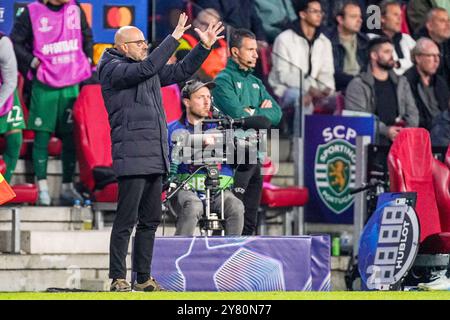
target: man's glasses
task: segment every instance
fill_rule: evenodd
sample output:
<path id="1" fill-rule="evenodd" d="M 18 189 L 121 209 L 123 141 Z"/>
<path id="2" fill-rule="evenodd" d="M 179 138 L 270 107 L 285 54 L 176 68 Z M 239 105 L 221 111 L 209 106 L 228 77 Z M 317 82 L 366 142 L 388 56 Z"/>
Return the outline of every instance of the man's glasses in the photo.
<path id="1" fill-rule="evenodd" d="M 136 41 L 131 41 L 123 42 L 123 44 L 129 44 L 133 43 L 137 45 L 139 47 L 145 46 L 144 45 L 144 43 L 147 47 L 149 45 L 148 40 L 134 40 Z"/>
<path id="2" fill-rule="evenodd" d="M 431 58 L 441 58 L 441 55 L 439 54 L 425 53 L 421 53 L 417 55 L 428 57 Z"/>

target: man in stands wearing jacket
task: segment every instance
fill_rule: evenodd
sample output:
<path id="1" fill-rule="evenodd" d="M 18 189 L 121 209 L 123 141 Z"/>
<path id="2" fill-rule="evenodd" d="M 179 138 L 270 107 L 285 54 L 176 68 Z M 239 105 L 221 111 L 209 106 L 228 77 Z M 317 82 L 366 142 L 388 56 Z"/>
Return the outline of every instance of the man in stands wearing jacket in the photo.
<path id="1" fill-rule="evenodd" d="M 294 2 L 294 7 L 300 19 L 292 24 L 291 28 L 283 32 L 276 38 L 273 49 L 272 58 L 272 69 L 269 76 L 269 82 L 273 89 L 276 96 L 280 98 L 282 107 L 296 107 L 300 105 L 299 99 L 300 95 L 299 91 L 300 85 L 300 74 L 302 71 L 303 77 L 303 90 L 304 96 L 303 106 L 307 107 L 307 113 L 312 113 L 313 109 L 312 102 L 312 98 L 322 98 L 327 96 L 335 90 L 333 53 L 330 40 L 321 32 L 320 27 L 322 21 L 323 13 L 320 1 L 316 0 L 305 0 Z"/>
<path id="2" fill-rule="evenodd" d="M 375 33 L 369 33 L 368 35 L 370 39 L 381 36 L 386 36 L 391 40 L 394 46 L 394 56 L 395 66 L 394 70 L 397 75 L 402 75 L 413 65 L 410 54 L 415 45 L 414 39 L 409 35 L 405 33 L 401 33 L 402 15 L 401 5 L 399 1 L 395 0 L 384 0 L 380 3 L 381 13 L 381 30 L 379 30 Z"/>
<path id="3" fill-rule="evenodd" d="M 175 30 L 154 50 L 148 55 L 148 46 L 143 34 L 139 29 L 130 26 L 120 28 L 115 34 L 115 47 L 105 51 L 99 63 L 99 76 L 102 87 L 102 93 L 108 113 L 111 130 L 113 161 L 113 168 L 118 178 L 119 190 L 117 212 L 111 235 L 110 250 L 110 278 L 112 278 L 111 291 L 131 291 L 131 286 L 126 280 L 126 259 L 129 241 L 133 228 L 137 221 L 134 249 L 133 271 L 137 272 L 137 282 L 133 289 L 137 291 L 154 291 L 162 289 L 150 275 L 150 271 L 155 233 L 162 215 L 161 208 L 162 178 L 169 170 L 167 125 L 162 104 L 160 88 L 187 79 L 195 73 L 207 57 L 213 44 L 217 41 L 219 33 L 223 31 L 221 24 L 210 25 L 204 33 L 197 29 L 201 42 L 188 54 L 184 60 L 176 64 L 166 65 L 179 44 L 178 40 L 190 26 L 186 26 L 187 16 L 182 12 Z"/>
<path id="4" fill-rule="evenodd" d="M 369 40 L 366 35 L 360 32 L 363 21 L 362 16 L 362 12 L 358 2 L 354 0 L 346 0 L 338 10 L 336 17 L 338 25 L 329 35 L 333 47 L 333 51 L 335 72 L 334 76 L 336 84 L 336 90 L 344 92 L 348 84 L 354 77 L 367 68 L 368 59 L 367 48 Z"/>
<path id="5" fill-rule="evenodd" d="M 417 42 L 417 44 L 412 53 L 412 57 L 415 65 L 404 74 L 410 83 L 412 92 L 414 96 L 419 113 L 419 126 L 430 131 L 434 119 L 442 112 L 448 109 L 448 105 L 450 97 L 449 89 L 448 85 L 443 77 L 437 74 L 440 61 L 440 54 L 438 46 L 430 39 L 426 38 L 420 38 Z"/>
<path id="6" fill-rule="evenodd" d="M 393 44 L 387 37 L 381 37 L 370 40 L 369 47 L 369 66 L 367 71 L 362 73 L 351 81 L 346 91 L 345 104 L 345 109 L 369 113 L 377 115 L 379 124 L 378 123 L 379 144 L 388 145 L 393 141 L 404 126 L 409 127 L 417 127 L 419 123 L 419 115 L 411 89 L 407 79 L 403 76 L 398 76 L 393 70 L 395 63 L 393 56 Z"/>
<path id="7" fill-rule="evenodd" d="M 438 70 L 438 74 L 442 76 L 450 84 L 450 20 L 448 12 L 442 8 L 433 8 L 428 12 L 424 26 L 416 33 L 416 39 L 424 37 L 433 40 L 438 45 L 441 57 L 440 58 L 440 64 Z"/>

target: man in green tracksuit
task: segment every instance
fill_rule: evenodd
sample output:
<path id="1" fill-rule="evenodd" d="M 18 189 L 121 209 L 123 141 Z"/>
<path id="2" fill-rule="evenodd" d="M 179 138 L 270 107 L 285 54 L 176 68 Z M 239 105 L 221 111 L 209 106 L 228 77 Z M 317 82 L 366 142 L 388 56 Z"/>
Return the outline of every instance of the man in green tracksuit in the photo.
<path id="1" fill-rule="evenodd" d="M 216 86 L 213 90 L 214 102 L 221 111 L 233 118 L 238 118 L 254 116 L 265 116 L 271 123 L 274 126 L 278 124 L 281 118 L 281 109 L 275 100 L 270 96 L 261 80 L 255 77 L 252 73 L 258 59 L 256 38 L 253 33 L 245 29 L 237 29 L 232 34 L 230 40 L 230 50 L 231 56 L 228 60 L 227 66 L 215 79 Z M 262 185 L 263 180 L 261 174 L 261 164 L 239 164 L 236 169 L 235 175 L 234 194 L 244 203 L 245 209 L 245 214 L 244 229 L 242 235 L 252 235 L 256 229 L 257 213 L 261 197 Z"/>

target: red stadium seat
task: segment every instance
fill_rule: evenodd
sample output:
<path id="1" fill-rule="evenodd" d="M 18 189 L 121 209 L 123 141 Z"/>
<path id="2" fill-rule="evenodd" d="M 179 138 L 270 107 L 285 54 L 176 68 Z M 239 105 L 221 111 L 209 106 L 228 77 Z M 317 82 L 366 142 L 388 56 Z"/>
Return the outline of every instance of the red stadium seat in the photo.
<path id="1" fill-rule="evenodd" d="M 401 33 L 411 34 L 408 23 L 407 8 L 407 4 L 403 4 L 402 7 L 402 16 L 401 29 Z"/>
<path id="2" fill-rule="evenodd" d="M 291 208 L 303 206 L 308 202 L 309 196 L 308 189 L 300 187 L 281 187 L 274 185 L 270 182 L 275 172 L 275 167 L 270 161 L 266 162 L 263 166 L 264 174 L 264 180 L 261 200 L 260 221 L 264 221 L 266 217 L 266 213 L 267 209 L 278 209 L 284 212 L 288 212 Z"/>
<path id="3" fill-rule="evenodd" d="M 261 65 L 262 69 L 262 73 L 264 77 L 268 77 L 271 69 L 272 63 L 271 59 L 272 51 L 272 47 L 266 47 L 268 48 L 262 47 L 260 47 L 259 50 Z"/>
<path id="4" fill-rule="evenodd" d="M 163 105 L 165 111 L 167 124 L 174 121 L 180 119 L 182 114 L 181 103 L 180 90 L 177 84 L 172 85 L 161 88 L 162 99 Z"/>
<path id="5" fill-rule="evenodd" d="M 94 195 L 100 197 L 94 201 L 103 202 L 117 202 L 117 190 L 108 185 L 101 190 L 96 190 L 96 181 L 94 180 L 93 169 L 100 167 L 112 167 L 112 162 L 110 128 L 107 111 L 104 105 L 100 84 L 90 84 L 82 87 L 80 94 L 75 103 L 73 115 L 74 117 L 74 130 L 80 173 L 80 180 Z"/>
<path id="6" fill-rule="evenodd" d="M 19 184 L 17 185 L 13 185 L 11 186 L 15 193 L 16 193 L 16 197 L 14 199 L 7 203 L 8 204 L 21 204 L 25 203 L 32 204 L 36 204 L 38 197 L 38 190 L 35 184 Z M 0 160 L 0 171 L 3 175 L 4 174 L 6 170 L 6 166 L 5 162 L 1 159 Z"/>
<path id="7" fill-rule="evenodd" d="M 435 189 L 442 183 L 440 176 L 436 182 L 436 174 L 439 168 L 436 164 L 432 154 L 430 138 L 428 131 L 422 128 L 409 128 L 401 131 L 394 142 L 388 156 L 388 165 L 390 177 L 390 184 L 391 192 L 417 192 L 417 197 L 416 212 L 418 216 L 420 227 L 420 253 L 425 254 L 445 254 L 450 253 L 450 232 L 444 232 L 442 227 L 437 201 L 449 201 L 445 194 L 440 194 L 440 191 Z M 442 209 L 448 203 L 438 206 Z M 433 168 L 434 167 L 435 175 L 433 178 Z"/>
<path id="8" fill-rule="evenodd" d="M 116 183 L 111 183 L 113 184 L 108 184 L 107 186 L 100 190 L 95 191 L 94 193 L 94 197 L 97 202 L 117 202 L 118 196 L 118 184 Z"/>
<path id="9" fill-rule="evenodd" d="M 442 231 L 446 232 L 450 232 L 450 169 L 444 164 L 436 159 L 434 159 L 433 164 L 433 178 L 436 195 L 436 200 L 439 211 L 441 226 Z"/>
<path id="10" fill-rule="evenodd" d="M 450 144 L 447 150 L 445 159 L 445 163 L 449 169 L 450 167 Z"/>

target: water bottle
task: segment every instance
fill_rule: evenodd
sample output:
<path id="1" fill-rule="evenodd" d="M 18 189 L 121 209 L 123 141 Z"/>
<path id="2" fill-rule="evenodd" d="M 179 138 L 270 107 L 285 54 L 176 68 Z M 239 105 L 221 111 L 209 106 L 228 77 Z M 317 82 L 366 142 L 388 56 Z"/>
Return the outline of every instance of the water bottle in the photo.
<path id="1" fill-rule="evenodd" d="M 351 252 L 352 248 L 352 236 L 349 232 L 345 231 L 341 234 L 340 239 L 340 243 L 341 253 L 349 254 Z"/>
<path id="2" fill-rule="evenodd" d="M 83 230 L 92 230 L 93 225 L 92 224 L 92 212 L 91 207 L 92 209 L 91 200 L 87 199 L 84 201 L 83 220 Z"/>
<path id="3" fill-rule="evenodd" d="M 79 199 L 75 199 L 74 202 L 73 207 L 71 211 L 71 218 L 70 229 L 73 230 L 79 230 L 80 228 L 78 223 L 81 221 L 81 203 Z"/>
<path id="4" fill-rule="evenodd" d="M 340 256 L 340 238 L 338 237 L 333 237 L 332 239 L 332 243 L 331 252 L 332 256 Z"/>

